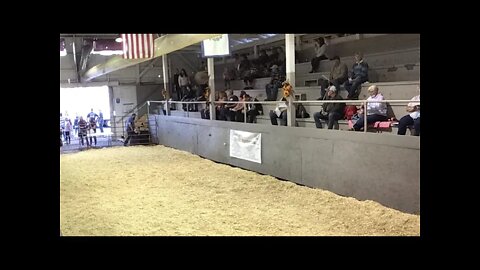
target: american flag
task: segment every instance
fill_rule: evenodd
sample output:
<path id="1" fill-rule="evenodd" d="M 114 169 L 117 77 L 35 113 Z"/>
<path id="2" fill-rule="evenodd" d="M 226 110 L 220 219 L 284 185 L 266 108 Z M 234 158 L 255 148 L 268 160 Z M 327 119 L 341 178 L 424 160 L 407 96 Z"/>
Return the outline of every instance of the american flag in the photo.
<path id="1" fill-rule="evenodd" d="M 154 54 L 154 39 L 153 34 L 122 34 L 123 46 L 123 58 L 128 59 L 152 58 Z"/>

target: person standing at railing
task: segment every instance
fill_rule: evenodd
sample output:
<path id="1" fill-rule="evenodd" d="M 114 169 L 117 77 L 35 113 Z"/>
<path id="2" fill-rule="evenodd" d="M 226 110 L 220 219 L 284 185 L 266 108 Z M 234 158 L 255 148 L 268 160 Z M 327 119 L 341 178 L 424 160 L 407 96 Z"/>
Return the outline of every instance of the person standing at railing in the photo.
<path id="1" fill-rule="evenodd" d="M 416 95 L 418 96 L 414 96 L 410 101 L 414 101 L 407 104 L 406 111 L 410 113 L 402 117 L 399 121 L 397 134 L 400 135 L 405 135 L 407 127 L 413 125 L 415 131 L 413 135 L 416 136 L 420 136 L 420 103 L 418 102 L 413 102 L 416 101 L 420 101 L 420 95 Z M 418 90 L 420 90 L 419 87 Z"/>
<path id="2" fill-rule="evenodd" d="M 371 123 L 374 123 L 378 121 L 385 121 L 388 119 L 387 114 L 387 106 L 385 102 L 368 102 L 366 112 L 367 121 L 367 125 Z M 378 87 L 375 85 L 371 85 L 368 89 L 369 96 L 366 101 L 380 101 L 385 100 L 383 96 L 379 91 Z M 364 122 L 365 112 L 359 118 L 353 126 L 354 127 L 348 130 L 352 131 L 358 131 L 364 128 Z"/>

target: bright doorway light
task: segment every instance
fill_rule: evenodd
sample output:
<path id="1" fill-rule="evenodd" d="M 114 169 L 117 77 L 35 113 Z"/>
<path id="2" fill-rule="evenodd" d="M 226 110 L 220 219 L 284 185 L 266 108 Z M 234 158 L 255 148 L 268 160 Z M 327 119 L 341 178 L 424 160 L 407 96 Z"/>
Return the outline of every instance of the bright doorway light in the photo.
<path id="1" fill-rule="evenodd" d="M 89 87 L 67 88 L 60 88 L 60 111 L 63 115 L 73 119 L 78 115 L 86 119 L 87 114 L 93 109 L 96 114 L 101 110 L 105 120 L 110 119 L 110 99 L 108 86 L 102 86 L 100 87 Z"/>

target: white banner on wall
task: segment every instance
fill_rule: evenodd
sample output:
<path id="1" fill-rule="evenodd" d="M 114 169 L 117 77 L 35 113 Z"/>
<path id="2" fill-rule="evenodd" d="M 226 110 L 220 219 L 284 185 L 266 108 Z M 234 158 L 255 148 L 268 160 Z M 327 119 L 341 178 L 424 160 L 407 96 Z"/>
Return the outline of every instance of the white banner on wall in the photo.
<path id="1" fill-rule="evenodd" d="M 222 56 L 231 54 L 230 53 L 229 42 L 228 34 L 224 34 L 221 36 L 205 40 L 202 42 L 203 54 L 204 57 Z"/>
<path id="2" fill-rule="evenodd" d="M 250 161 L 258 163 L 261 163 L 261 133 L 254 133 L 243 131 L 234 130 L 230 130 L 230 156 L 233 157 Z"/>

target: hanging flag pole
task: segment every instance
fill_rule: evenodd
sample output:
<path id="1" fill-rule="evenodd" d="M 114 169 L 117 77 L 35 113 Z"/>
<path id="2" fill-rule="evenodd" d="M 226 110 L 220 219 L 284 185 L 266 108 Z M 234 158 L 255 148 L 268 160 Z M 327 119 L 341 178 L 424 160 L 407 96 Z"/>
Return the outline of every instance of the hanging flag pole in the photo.
<path id="1" fill-rule="evenodd" d="M 192 45 L 213 37 L 221 36 L 221 34 L 167 34 L 169 35 L 162 36 L 154 40 L 154 51 L 153 58 L 155 58 Z M 123 56 L 115 56 L 106 61 L 105 63 L 94 66 L 84 73 L 83 78 L 85 81 L 89 81 L 97 77 L 107 74 L 111 72 L 141 63 L 153 59 L 151 58 L 125 59 Z"/>

